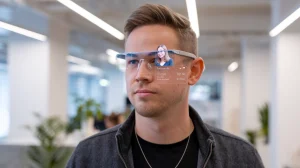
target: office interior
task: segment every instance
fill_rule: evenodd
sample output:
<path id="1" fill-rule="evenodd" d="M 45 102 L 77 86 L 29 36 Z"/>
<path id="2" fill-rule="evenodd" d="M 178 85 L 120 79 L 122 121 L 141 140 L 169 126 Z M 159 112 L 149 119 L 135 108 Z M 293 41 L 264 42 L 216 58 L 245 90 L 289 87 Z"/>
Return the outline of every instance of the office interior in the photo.
<path id="1" fill-rule="evenodd" d="M 18 168 L 31 163 L 35 156 L 31 155 L 29 151 L 49 144 L 52 139 L 47 136 L 51 135 L 55 139 L 54 146 L 69 149 L 64 159 L 68 158 L 69 154 L 80 141 L 92 135 L 125 121 L 133 108 L 127 96 L 124 73 L 126 68 L 121 64 L 116 63 L 115 54 L 124 52 L 124 36 L 123 27 L 128 16 L 137 8 L 146 3 L 162 4 L 187 17 L 191 21 L 193 29 L 198 36 L 198 54 L 205 60 L 206 69 L 197 84 L 191 87 L 189 97 L 189 104 L 197 110 L 204 122 L 243 138 L 256 147 L 266 168 L 293 168 L 300 167 L 300 65 L 300 0 L 158 0 L 152 1 L 136 0 L 0 0 L 0 168 Z"/>

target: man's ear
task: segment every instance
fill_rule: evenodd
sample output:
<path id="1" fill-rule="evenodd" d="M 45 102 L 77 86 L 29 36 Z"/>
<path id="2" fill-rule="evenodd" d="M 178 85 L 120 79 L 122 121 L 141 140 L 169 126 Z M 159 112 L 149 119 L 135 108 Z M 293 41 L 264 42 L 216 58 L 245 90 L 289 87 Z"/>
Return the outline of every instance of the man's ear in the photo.
<path id="1" fill-rule="evenodd" d="M 197 82 L 200 78 L 205 68 L 204 62 L 202 58 L 199 57 L 197 58 L 196 59 L 192 61 L 190 68 L 190 73 L 188 79 L 188 83 L 189 85 L 193 85 L 197 83 Z"/>

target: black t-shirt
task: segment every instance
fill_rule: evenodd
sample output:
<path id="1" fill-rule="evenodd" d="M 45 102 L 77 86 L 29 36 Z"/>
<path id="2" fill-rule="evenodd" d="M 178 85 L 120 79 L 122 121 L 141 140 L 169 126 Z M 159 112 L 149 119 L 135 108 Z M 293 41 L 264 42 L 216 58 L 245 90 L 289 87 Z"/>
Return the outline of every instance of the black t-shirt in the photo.
<path id="1" fill-rule="evenodd" d="M 138 137 L 140 144 L 145 155 L 152 168 L 175 168 L 183 154 L 185 148 L 189 138 L 187 138 L 181 141 L 173 144 L 163 145 L 151 143 L 142 139 L 142 138 Z M 191 135 L 189 143 L 185 154 L 182 160 L 177 168 L 197 168 L 198 154 L 199 147 L 195 131 L 193 131 Z M 136 168 L 150 168 L 146 161 L 137 142 L 135 134 L 133 134 L 131 144 L 132 142 L 132 147 L 134 166 Z"/>

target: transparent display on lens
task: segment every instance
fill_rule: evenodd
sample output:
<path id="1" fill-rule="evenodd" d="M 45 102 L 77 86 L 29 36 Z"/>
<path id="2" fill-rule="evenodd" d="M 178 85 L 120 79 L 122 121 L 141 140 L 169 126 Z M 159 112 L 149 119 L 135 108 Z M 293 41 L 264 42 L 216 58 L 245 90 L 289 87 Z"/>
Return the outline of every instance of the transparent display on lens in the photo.
<path id="1" fill-rule="evenodd" d="M 159 45 L 156 51 L 146 52 L 133 52 L 121 54 L 118 54 L 118 58 L 123 61 L 118 60 L 118 63 L 122 63 L 125 67 L 126 75 L 134 76 L 139 75 L 151 75 L 155 78 L 155 82 L 166 84 L 170 83 L 181 84 L 187 84 L 187 73 L 188 68 L 181 58 L 179 58 L 183 56 L 177 54 L 174 50 L 168 50 L 165 45 Z"/>

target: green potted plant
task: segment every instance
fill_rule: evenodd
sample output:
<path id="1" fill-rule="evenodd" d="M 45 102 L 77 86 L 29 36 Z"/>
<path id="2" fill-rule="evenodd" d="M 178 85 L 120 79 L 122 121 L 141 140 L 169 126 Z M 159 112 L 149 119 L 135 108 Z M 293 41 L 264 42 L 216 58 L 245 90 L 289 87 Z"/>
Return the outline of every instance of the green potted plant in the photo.
<path id="1" fill-rule="evenodd" d="M 72 150 L 69 148 L 62 146 L 60 137 L 61 138 L 65 132 L 66 124 L 59 118 L 54 116 L 43 119 L 38 113 L 33 114 L 40 120 L 39 124 L 35 126 L 24 126 L 31 131 L 38 140 L 39 143 L 38 146 L 29 146 L 27 152 L 28 157 L 30 161 L 30 167 L 49 168 L 60 168 L 65 166 L 67 161 L 71 154 Z"/>
<path id="2" fill-rule="evenodd" d="M 265 139 L 265 144 L 267 144 L 269 139 L 269 108 L 268 103 L 263 104 L 258 110 L 259 114 L 260 128 L 259 130 L 250 130 L 246 131 L 246 134 L 248 141 L 254 145 L 256 145 L 256 138 L 259 137 L 264 137 Z"/>
<path id="3" fill-rule="evenodd" d="M 257 132 L 254 130 L 249 130 L 247 131 L 246 132 L 247 138 L 249 142 L 255 146 L 256 146 L 256 142 Z"/>
<path id="4" fill-rule="evenodd" d="M 94 99 L 89 99 L 85 100 L 80 98 L 77 98 L 76 101 L 78 105 L 77 108 L 76 115 L 70 119 L 70 121 L 68 124 L 67 129 L 67 133 L 71 133 L 77 129 L 81 129 L 85 135 L 83 136 L 88 136 L 92 134 L 91 132 L 94 127 L 94 124 L 95 120 L 104 122 L 102 121 L 104 120 L 104 116 L 101 110 L 100 105 L 101 104 L 97 103 Z"/>
<path id="5" fill-rule="evenodd" d="M 261 135 L 265 137 L 265 143 L 267 144 L 269 140 L 269 108 L 268 103 L 266 103 L 261 107 L 259 109 L 260 125 L 261 125 L 260 132 Z"/>

